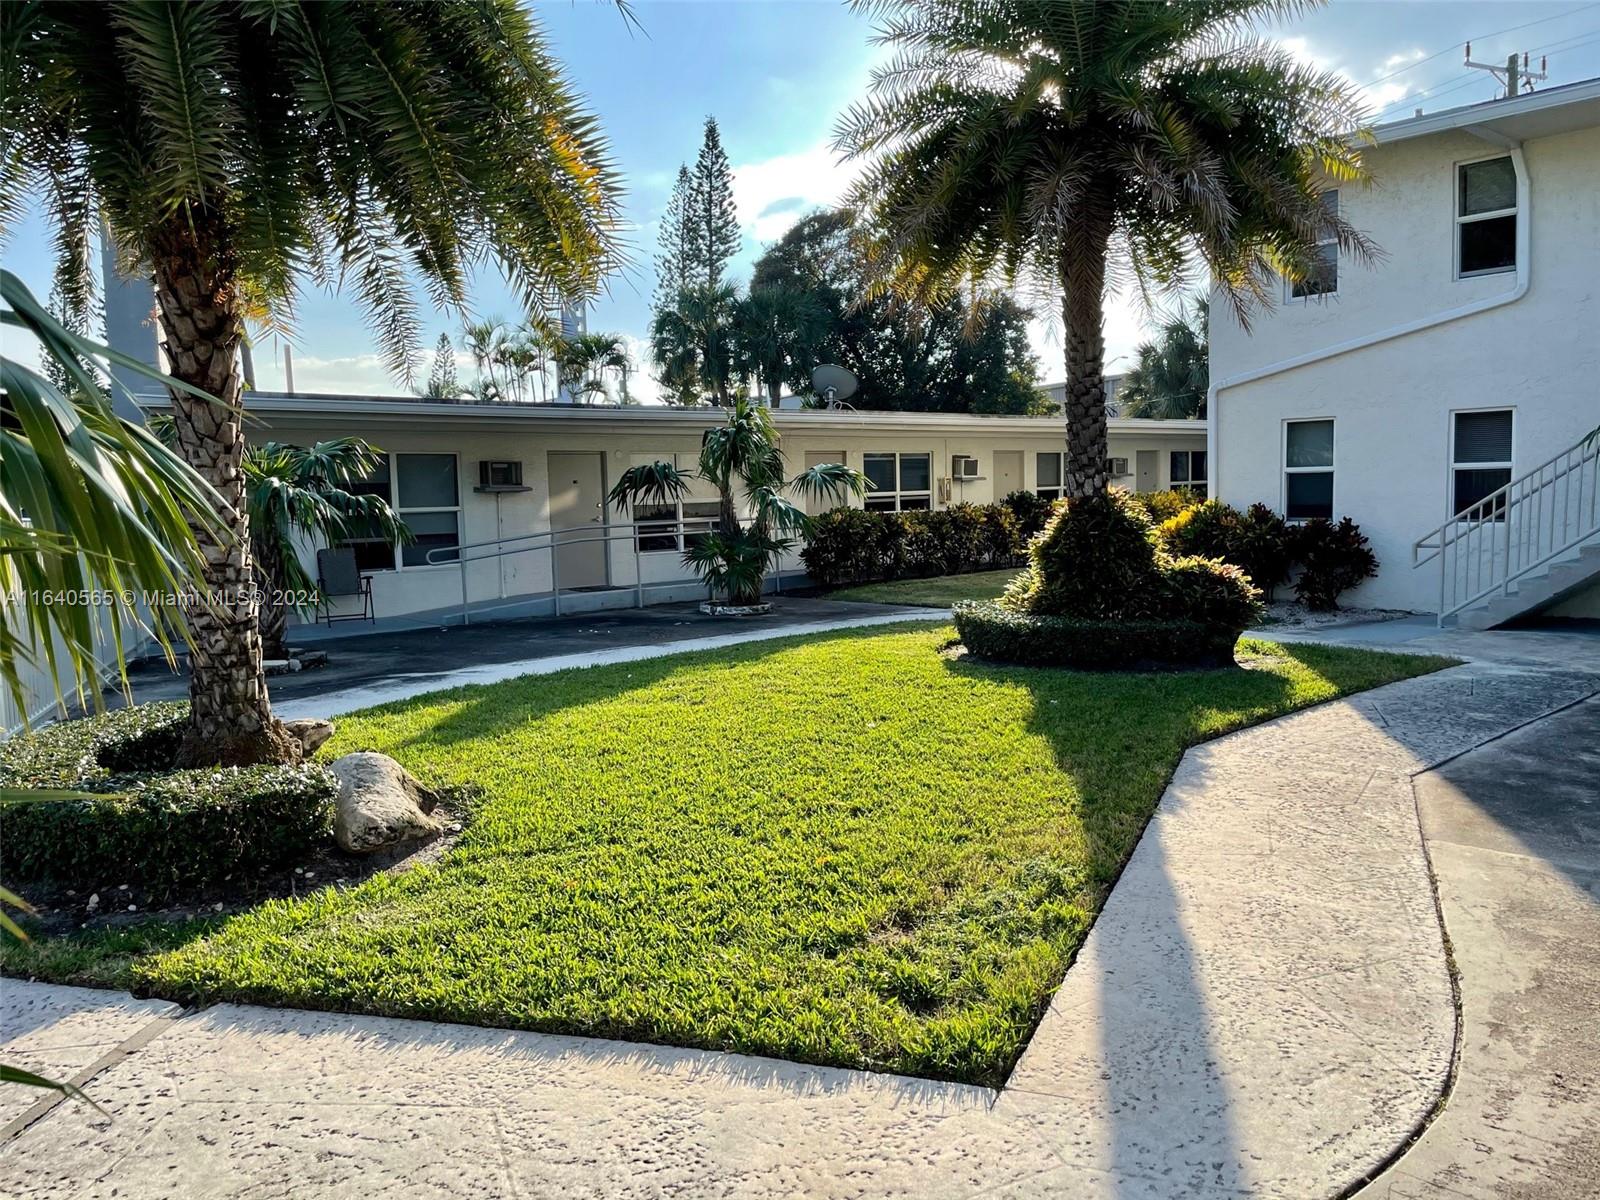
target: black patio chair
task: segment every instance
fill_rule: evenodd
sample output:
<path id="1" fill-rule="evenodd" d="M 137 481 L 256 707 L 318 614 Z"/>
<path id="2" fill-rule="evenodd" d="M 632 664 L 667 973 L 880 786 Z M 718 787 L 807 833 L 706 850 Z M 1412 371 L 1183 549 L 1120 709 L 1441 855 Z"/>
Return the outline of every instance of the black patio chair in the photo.
<path id="1" fill-rule="evenodd" d="M 354 549 L 347 547 L 318 549 L 317 556 L 319 604 L 321 618 L 330 626 L 337 621 L 362 620 L 375 623 L 375 616 L 370 577 L 362 574 L 358 566 Z M 358 613 L 334 613 L 331 601 L 351 597 L 360 598 L 362 610 Z"/>

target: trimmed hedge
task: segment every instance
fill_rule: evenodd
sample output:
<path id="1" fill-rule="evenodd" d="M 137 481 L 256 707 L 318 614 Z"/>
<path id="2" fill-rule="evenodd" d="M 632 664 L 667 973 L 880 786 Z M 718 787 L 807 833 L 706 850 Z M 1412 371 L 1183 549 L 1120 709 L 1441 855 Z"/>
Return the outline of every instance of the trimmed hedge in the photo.
<path id="1" fill-rule="evenodd" d="M 832 586 L 906 578 L 958 574 L 1013 565 L 1021 560 L 1026 540 L 1015 512 L 1006 505 L 957 504 L 946 509 L 902 512 L 875 512 L 845 507 L 836 508 L 815 518 L 802 554 L 810 578 L 817 583 Z"/>
<path id="2" fill-rule="evenodd" d="M 317 764 L 167 771 L 187 720 L 187 704 L 145 705 L 50 726 L 0 742 L 0 783 L 7 787 L 62 789 L 101 794 L 92 799 L 38 801 L 8 807 L 1 819 L 7 878 L 93 885 L 108 882 L 134 882 L 153 895 L 170 896 L 202 889 L 238 874 L 273 868 L 296 860 L 329 834 L 338 787 L 333 775 Z"/>
<path id="3" fill-rule="evenodd" d="M 1089 670 L 1136 670 L 1178 666 L 1219 667 L 1231 665 L 1237 633 L 1192 621 L 1143 619 L 1083 619 L 1012 611 L 995 604 L 961 600 L 954 607 L 954 620 L 962 642 L 970 652 L 982 658 L 1028 666 L 1067 667 Z"/>

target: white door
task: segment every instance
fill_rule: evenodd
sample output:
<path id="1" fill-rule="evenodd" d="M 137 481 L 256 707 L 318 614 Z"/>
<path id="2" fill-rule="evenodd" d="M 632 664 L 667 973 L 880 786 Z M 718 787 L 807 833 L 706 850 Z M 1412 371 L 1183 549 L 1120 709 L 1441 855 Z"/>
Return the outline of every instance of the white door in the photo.
<path id="1" fill-rule="evenodd" d="M 993 500 L 1000 503 L 1007 495 L 1024 489 L 1023 472 L 1023 451 L 996 451 L 994 455 L 994 473 Z"/>
<path id="2" fill-rule="evenodd" d="M 606 543 L 600 539 L 606 530 L 604 456 L 599 452 L 550 452 L 548 456 L 550 529 L 565 531 L 555 535 L 557 577 L 561 589 L 605 587 L 608 583 Z"/>
<path id="3" fill-rule="evenodd" d="M 1159 462 L 1157 450 L 1137 450 L 1136 455 L 1136 492 L 1160 491 L 1158 471 Z"/>

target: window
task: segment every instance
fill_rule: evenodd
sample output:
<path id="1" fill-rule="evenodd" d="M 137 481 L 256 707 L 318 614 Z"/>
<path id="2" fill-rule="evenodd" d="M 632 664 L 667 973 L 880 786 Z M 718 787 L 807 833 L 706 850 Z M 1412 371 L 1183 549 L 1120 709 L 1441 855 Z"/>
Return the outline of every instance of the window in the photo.
<path id="1" fill-rule="evenodd" d="M 677 500 L 659 504 L 638 504 L 633 512 L 637 550 L 642 553 L 679 552 L 695 544 L 719 526 L 720 502 L 712 485 L 694 475 L 699 457 L 693 454 L 679 454 L 672 458 L 680 471 L 688 476 L 689 491 Z M 658 461 L 652 456 L 636 456 L 633 465 L 645 465 Z M 688 531 L 682 531 L 682 523 L 688 523 Z"/>
<path id="2" fill-rule="evenodd" d="M 358 569 L 363 572 L 391 570 L 396 566 L 395 546 L 390 540 L 377 535 L 376 530 L 368 530 L 357 536 L 349 537 L 338 545 L 354 549 Z M 353 494 L 379 496 L 392 507 L 393 503 L 389 457 L 383 456 L 370 476 L 350 484 L 346 489 Z"/>
<path id="3" fill-rule="evenodd" d="M 1204 500 L 1207 494 L 1207 452 L 1198 450 L 1170 451 L 1170 468 L 1169 479 L 1171 488 L 1186 488 Z"/>
<path id="4" fill-rule="evenodd" d="M 402 566 L 434 565 L 457 560 L 455 554 L 440 554 L 431 565 L 427 556 L 431 550 L 459 547 L 459 503 L 456 454 L 398 454 L 394 456 L 398 497 L 397 514 L 411 530 L 414 540 L 401 548 Z"/>
<path id="5" fill-rule="evenodd" d="M 1513 443 L 1513 410 L 1457 412 L 1452 417 L 1452 513 L 1461 514 L 1508 484 L 1512 475 Z M 1504 496 L 1493 506 L 1494 512 L 1482 512 L 1474 515 L 1503 517 Z"/>
<path id="6" fill-rule="evenodd" d="M 1517 193 L 1515 169 L 1511 157 L 1502 157 L 1459 165 L 1457 181 L 1457 273 L 1461 278 L 1513 270 L 1516 266 L 1517 221 Z"/>
<path id="7" fill-rule="evenodd" d="M 863 470 L 870 484 L 864 507 L 870 511 L 897 511 L 926 510 L 931 508 L 931 453 L 868 453 L 864 455 Z"/>
<path id="8" fill-rule="evenodd" d="M 1312 266 L 1303 280 L 1289 282 L 1290 299 L 1304 299 L 1337 293 L 1338 287 L 1338 249 L 1336 237 L 1332 227 L 1319 231 Z M 1339 194 L 1337 190 L 1323 191 L 1321 199 L 1324 211 L 1332 217 L 1337 217 L 1339 210 Z"/>
<path id="9" fill-rule="evenodd" d="M 1330 419 L 1289 421 L 1285 426 L 1285 513 L 1288 520 L 1331 519 L 1333 515 L 1334 471 L 1334 421 Z"/>
<path id="10" fill-rule="evenodd" d="M 399 547 L 374 532 L 351 537 L 338 544 L 355 549 L 358 568 L 365 572 L 429 565 L 427 554 L 431 549 L 459 547 L 459 502 L 456 454 L 397 454 L 384 457 L 370 476 L 348 486 L 352 494 L 381 496 L 409 528 L 415 540 Z M 455 554 L 439 555 L 443 562 L 457 561 Z"/>
<path id="11" fill-rule="evenodd" d="M 1052 500 L 1061 498 L 1063 494 L 1064 468 L 1064 455 L 1060 452 L 1037 453 L 1036 493 L 1042 498 Z"/>
<path id="12" fill-rule="evenodd" d="M 697 544 L 706 534 L 719 527 L 720 505 L 719 501 L 702 501 L 685 499 L 672 503 L 636 506 L 634 512 L 637 547 L 641 553 L 662 552 L 681 552 L 687 547 Z M 679 522 L 690 522 L 689 528 L 679 535 Z"/>

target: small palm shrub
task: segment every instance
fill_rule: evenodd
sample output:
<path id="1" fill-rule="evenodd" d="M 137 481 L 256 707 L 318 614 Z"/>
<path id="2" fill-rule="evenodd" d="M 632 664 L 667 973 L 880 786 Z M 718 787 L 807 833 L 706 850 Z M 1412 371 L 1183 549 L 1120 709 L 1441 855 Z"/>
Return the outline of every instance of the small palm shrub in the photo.
<path id="1" fill-rule="evenodd" d="M 976 655 L 1032 665 L 1068 665 L 1091 669 L 1121 669 L 1173 665 L 1226 665 L 1239 635 L 1260 616 L 1259 592 L 1237 566 L 1201 556 L 1172 557 L 1163 547 L 1139 499 L 1116 490 L 1066 501 L 1029 547 L 1030 566 L 1014 580 L 997 604 L 962 603 L 955 607 L 956 624 L 965 645 Z"/>
<path id="2" fill-rule="evenodd" d="M 1320 611 L 1336 611 L 1338 595 L 1377 574 L 1378 561 L 1367 539 L 1348 516 L 1336 522 L 1318 518 L 1299 526 L 1294 535 L 1294 556 L 1303 568 L 1295 583 L 1296 596 L 1309 608 Z"/>

